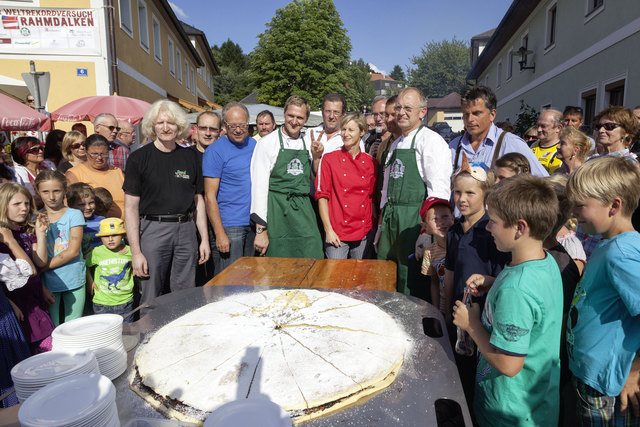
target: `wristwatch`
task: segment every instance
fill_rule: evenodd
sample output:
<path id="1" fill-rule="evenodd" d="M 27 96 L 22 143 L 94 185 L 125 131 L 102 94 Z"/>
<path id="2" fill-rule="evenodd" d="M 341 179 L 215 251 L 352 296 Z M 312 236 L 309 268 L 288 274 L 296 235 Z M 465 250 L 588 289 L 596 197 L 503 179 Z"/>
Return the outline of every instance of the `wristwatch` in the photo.
<path id="1" fill-rule="evenodd" d="M 263 232 L 267 230 L 267 227 L 259 226 L 261 225 L 256 225 L 256 232 L 257 234 L 261 234 Z"/>

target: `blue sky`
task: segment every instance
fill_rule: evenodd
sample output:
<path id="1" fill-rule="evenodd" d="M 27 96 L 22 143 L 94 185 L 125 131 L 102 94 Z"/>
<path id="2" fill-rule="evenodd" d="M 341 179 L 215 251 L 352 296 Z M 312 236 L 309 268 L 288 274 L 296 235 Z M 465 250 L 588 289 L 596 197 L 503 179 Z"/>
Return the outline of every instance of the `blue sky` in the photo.
<path id="1" fill-rule="evenodd" d="M 361 58 L 389 74 L 396 63 L 404 69 L 411 64 L 411 58 L 419 54 L 426 43 L 456 37 L 468 42 L 472 36 L 486 31 L 497 26 L 513 0 L 492 0 L 488 1 L 468 0 L 399 0 L 394 1 L 372 0 L 333 0 L 352 42 L 352 60 Z M 229 38 L 240 45 L 245 53 L 249 53 L 256 46 L 259 34 L 265 30 L 276 10 L 285 6 L 289 0 L 169 0 L 178 18 L 205 32 L 210 45 L 219 45 Z"/>

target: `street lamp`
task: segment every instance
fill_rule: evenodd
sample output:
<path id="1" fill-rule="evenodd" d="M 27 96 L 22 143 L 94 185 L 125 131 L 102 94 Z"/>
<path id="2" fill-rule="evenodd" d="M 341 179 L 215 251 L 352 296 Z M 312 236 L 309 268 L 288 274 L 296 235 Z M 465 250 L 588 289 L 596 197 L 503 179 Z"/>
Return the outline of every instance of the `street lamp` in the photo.
<path id="1" fill-rule="evenodd" d="M 535 70 L 535 63 L 532 64 L 532 66 L 527 66 L 527 55 L 534 53 L 534 52 L 529 50 L 524 46 L 522 46 L 518 49 L 517 53 L 520 57 L 520 61 L 518 61 L 518 62 L 520 66 L 520 71 L 526 70 L 528 69 Z"/>

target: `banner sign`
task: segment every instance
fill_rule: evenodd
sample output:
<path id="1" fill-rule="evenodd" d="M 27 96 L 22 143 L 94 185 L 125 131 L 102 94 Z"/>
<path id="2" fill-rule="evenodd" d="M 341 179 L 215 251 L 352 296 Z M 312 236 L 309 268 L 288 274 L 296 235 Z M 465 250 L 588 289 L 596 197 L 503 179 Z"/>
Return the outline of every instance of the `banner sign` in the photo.
<path id="1" fill-rule="evenodd" d="M 102 10 L 90 9 L 27 8 L 0 7 L 0 53 L 13 53 L 87 55 L 93 56 L 101 54 L 101 49 L 99 25 L 99 14 Z"/>

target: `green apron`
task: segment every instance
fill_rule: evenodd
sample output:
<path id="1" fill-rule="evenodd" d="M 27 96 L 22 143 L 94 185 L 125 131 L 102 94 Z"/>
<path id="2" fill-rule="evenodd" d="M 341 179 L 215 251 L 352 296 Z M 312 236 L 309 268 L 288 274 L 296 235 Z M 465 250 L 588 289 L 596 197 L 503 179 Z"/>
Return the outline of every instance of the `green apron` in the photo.
<path id="1" fill-rule="evenodd" d="M 310 187 L 311 165 L 304 140 L 302 150 L 288 149 L 284 148 L 281 130 L 278 130 L 280 149 L 277 159 L 269 179 L 268 210 L 268 231 L 269 245 L 265 256 L 274 257 L 303 257 L 319 259 L 324 259 L 322 240 L 318 228 L 315 213 L 312 207 L 309 194 Z"/>
<path id="2" fill-rule="evenodd" d="M 419 234 L 421 218 L 419 214 L 420 208 L 427 196 L 426 186 L 419 173 L 415 155 L 414 145 L 416 136 L 424 126 L 420 126 L 414 135 L 409 149 L 395 149 L 389 161 L 385 165 L 385 169 L 390 166 L 387 190 L 387 202 L 382 211 L 381 233 L 379 242 L 378 259 L 393 260 L 397 262 L 397 291 L 408 294 L 417 277 L 417 263 L 415 259 L 409 260 L 409 256 L 415 252 L 415 244 Z"/>

